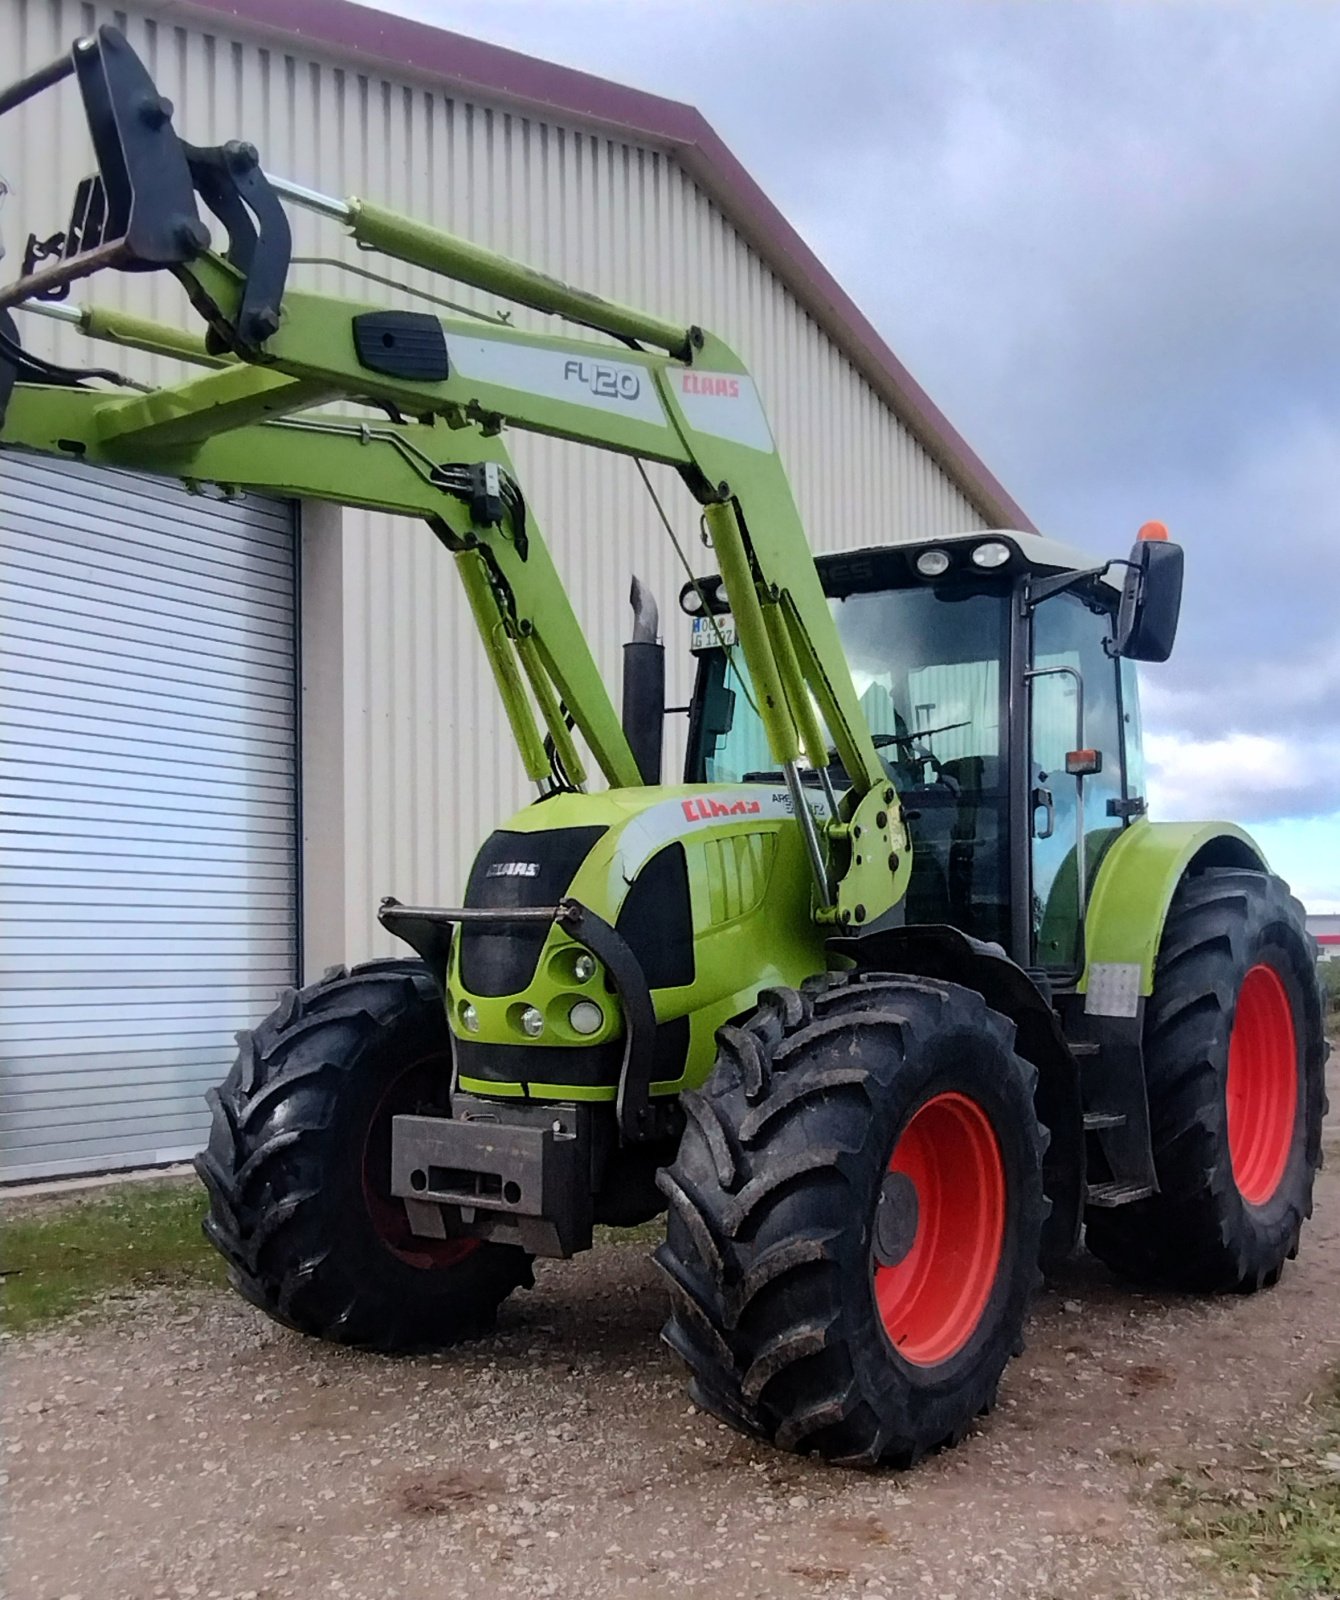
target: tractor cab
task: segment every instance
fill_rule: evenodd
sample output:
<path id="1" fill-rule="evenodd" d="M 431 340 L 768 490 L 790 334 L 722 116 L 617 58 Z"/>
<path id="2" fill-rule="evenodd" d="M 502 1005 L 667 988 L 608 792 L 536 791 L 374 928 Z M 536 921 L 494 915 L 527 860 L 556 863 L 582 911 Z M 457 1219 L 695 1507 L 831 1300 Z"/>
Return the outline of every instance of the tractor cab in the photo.
<path id="1" fill-rule="evenodd" d="M 1136 658 L 1165 658 L 1172 641 L 1167 618 L 1151 616 L 1180 584 L 1180 549 L 1163 543 L 1157 558 L 1161 578 L 1144 589 L 1145 614 L 1134 620 L 1125 572 L 1147 568 L 1143 546 L 1159 542 L 1153 524 L 1128 563 L 1096 564 L 1083 553 L 1034 534 L 990 531 L 819 556 L 817 565 L 875 744 L 902 801 L 914 843 L 912 877 L 904 906 L 907 922 L 945 924 L 1001 946 L 1022 966 L 1043 970 L 1060 986 L 1077 975 L 1083 959 L 1081 929 L 1087 886 L 1112 839 L 1146 810 Z M 692 641 L 698 661 L 686 774 L 689 781 L 723 784 L 778 781 L 755 698 L 715 581 L 687 586 L 680 603 L 694 617 Z M 826 773 L 804 773 L 818 810 L 826 783 L 839 792 L 847 778 L 835 753 Z"/>

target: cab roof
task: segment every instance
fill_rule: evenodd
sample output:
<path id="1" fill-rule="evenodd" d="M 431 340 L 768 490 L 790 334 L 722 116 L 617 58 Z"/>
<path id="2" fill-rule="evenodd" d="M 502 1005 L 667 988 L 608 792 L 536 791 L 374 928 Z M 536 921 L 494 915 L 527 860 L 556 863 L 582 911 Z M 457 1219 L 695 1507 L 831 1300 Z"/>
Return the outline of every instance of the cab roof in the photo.
<path id="1" fill-rule="evenodd" d="M 1077 548 L 1035 533 L 1009 529 L 978 529 L 887 545 L 824 553 L 815 558 L 820 571 L 855 575 L 855 571 L 863 564 L 885 564 L 893 553 L 909 563 L 928 549 L 944 549 L 952 555 L 961 550 L 966 563 L 968 552 L 962 547 L 997 541 L 1008 544 L 1016 555 L 1011 567 L 1042 573 L 1076 572 L 1090 571 L 1102 565 L 1102 559 Z M 1122 580 L 1119 569 L 1103 574 L 1103 582 L 1120 591 Z"/>

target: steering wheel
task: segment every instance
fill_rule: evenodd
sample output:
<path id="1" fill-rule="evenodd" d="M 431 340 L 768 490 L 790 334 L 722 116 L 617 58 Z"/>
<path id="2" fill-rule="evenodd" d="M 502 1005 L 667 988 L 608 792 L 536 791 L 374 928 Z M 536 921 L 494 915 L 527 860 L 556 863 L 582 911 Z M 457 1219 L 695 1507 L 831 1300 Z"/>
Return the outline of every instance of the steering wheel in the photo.
<path id="1" fill-rule="evenodd" d="M 898 747 L 909 751 L 912 762 L 919 764 L 929 763 L 935 782 L 945 787 L 956 800 L 961 793 L 961 783 L 947 772 L 939 759 L 931 749 L 919 743 L 940 733 L 958 730 L 969 725 L 967 719 L 933 728 L 900 733 L 883 733 L 874 735 L 872 741 L 877 748 Z M 897 768 L 906 765 L 902 762 L 886 763 L 892 768 L 891 775 L 898 782 Z M 903 788 L 923 787 L 922 784 L 905 780 L 898 787 Z"/>

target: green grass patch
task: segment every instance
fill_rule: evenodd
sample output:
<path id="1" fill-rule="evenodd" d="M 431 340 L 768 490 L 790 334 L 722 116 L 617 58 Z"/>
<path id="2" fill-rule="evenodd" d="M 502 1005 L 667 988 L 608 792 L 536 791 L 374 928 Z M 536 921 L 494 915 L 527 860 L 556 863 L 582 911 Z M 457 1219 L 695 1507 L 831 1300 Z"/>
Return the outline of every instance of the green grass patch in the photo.
<path id="1" fill-rule="evenodd" d="M 202 1189 L 195 1182 L 132 1182 L 107 1193 L 40 1204 L 0 1223 L 0 1317 L 7 1329 L 18 1334 L 108 1302 L 113 1297 L 152 1287 L 183 1287 L 224 1282 L 223 1263 L 202 1236 L 200 1226 L 206 1203 Z"/>
<path id="2" fill-rule="evenodd" d="M 1158 1496 L 1180 1532 L 1207 1550 L 1215 1561 L 1237 1577 L 1257 1580 L 1258 1592 L 1275 1600 L 1328 1600 L 1340 1593 L 1340 1373 L 1309 1401 L 1283 1439 L 1257 1440 L 1229 1459 L 1171 1475 L 1162 1485 Z"/>
<path id="3" fill-rule="evenodd" d="M 634 1246 L 645 1249 L 653 1248 L 665 1238 L 666 1219 L 663 1215 L 646 1222 L 627 1227 L 615 1227 L 604 1225 L 597 1225 L 594 1230 L 594 1239 L 596 1246 Z"/>

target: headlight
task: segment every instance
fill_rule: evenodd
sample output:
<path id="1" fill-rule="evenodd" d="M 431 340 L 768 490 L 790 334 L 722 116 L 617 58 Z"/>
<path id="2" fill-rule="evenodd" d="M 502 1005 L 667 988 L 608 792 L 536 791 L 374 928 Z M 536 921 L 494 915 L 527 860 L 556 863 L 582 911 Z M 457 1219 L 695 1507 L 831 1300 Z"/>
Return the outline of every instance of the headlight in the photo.
<path id="1" fill-rule="evenodd" d="M 520 1024 L 524 1033 L 531 1038 L 539 1037 L 544 1032 L 544 1018 L 541 1012 L 534 1006 L 527 1006 L 520 1015 Z"/>
<path id="2" fill-rule="evenodd" d="M 576 957 L 573 966 L 573 971 L 577 982 L 585 983 L 595 976 L 597 965 L 595 960 L 591 955 L 583 953 Z"/>
<path id="3" fill-rule="evenodd" d="M 999 541 L 989 541 L 974 547 L 971 557 L 973 564 L 985 569 L 995 569 L 1005 564 L 1010 560 L 1011 551 L 1007 545 Z"/>
<path id="4" fill-rule="evenodd" d="M 459 1011 L 460 1022 L 465 1029 L 471 1032 L 478 1032 L 480 1024 L 476 1007 L 471 1002 L 463 1002 Z"/>
<path id="5" fill-rule="evenodd" d="M 574 1032 L 583 1035 L 591 1035 L 599 1032 L 605 1020 L 600 1006 L 593 1001 L 581 999 L 574 1004 L 569 1013 L 569 1023 Z"/>
<path id="6" fill-rule="evenodd" d="M 950 567 L 950 558 L 944 550 L 933 549 L 922 552 L 916 559 L 916 569 L 922 576 L 933 578 L 943 575 Z"/>

